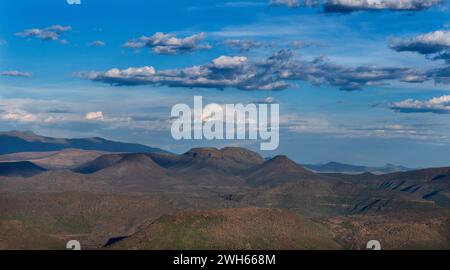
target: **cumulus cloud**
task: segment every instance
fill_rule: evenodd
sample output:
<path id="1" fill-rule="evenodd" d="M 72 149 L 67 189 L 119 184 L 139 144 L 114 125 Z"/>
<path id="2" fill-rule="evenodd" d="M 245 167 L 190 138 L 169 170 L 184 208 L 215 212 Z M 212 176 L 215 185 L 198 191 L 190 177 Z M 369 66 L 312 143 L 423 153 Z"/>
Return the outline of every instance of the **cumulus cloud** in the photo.
<path id="1" fill-rule="evenodd" d="M 119 86 L 126 85 L 159 85 L 173 87 L 185 87 L 190 88 L 194 87 L 223 89 L 229 87 L 236 88 L 242 90 L 279 90 L 286 89 L 289 85 L 281 80 L 275 64 L 266 62 L 256 63 L 250 62 L 245 56 L 220 56 L 208 64 L 199 66 L 195 66 L 179 69 L 156 71 L 154 67 L 130 68 L 124 70 L 114 69 L 104 72 L 80 72 L 75 74 L 75 76 Z"/>
<path id="2" fill-rule="evenodd" d="M 448 59 L 448 56 L 450 48 L 450 31 L 442 30 L 432 32 L 428 33 L 416 36 L 417 37 L 402 39 L 395 39 L 391 41 L 390 47 L 394 50 L 400 52 L 406 51 L 419 53 L 425 55 L 438 54 L 442 54 L 435 57 L 437 59 Z"/>
<path id="3" fill-rule="evenodd" d="M 94 121 L 99 120 L 103 120 L 104 118 L 103 112 L 99 111 L 95 112 L 90 112 L 85 115 L 85 119 L 88 120 Z"/>
<path id="4" fill-rule="evenodd" d="M 244 65 L 247 61 L 247 57 L 241 56 L 232 56 L 234 57 L 226 56 L 220 56 L 212 61 L 214 67 L 220 69 L 234 69 Z"/>
<path id="5" fill-rule="evenodd" d="M 98 40 L 91 42 L 88 44 L 88 46 L 93 47 L 101 47 L 106 45 L 106 43 L 102 41 Z"/>
<path id="6" fill-rule="evenodd" d="M 394 50 L 400 52 L 407 51 L 421 54 L 432 60 L 442 60 L 449 64 L 450 64 L 450 31 L 446 30 L 440 30 L 436 31 L 416 36 L 417 37 L 402 39 L 394 39 L 389 46 Z M 436 83 L 446 84 L 450 84 L 450 66 L 430 70 L 427 75 L 432 78 L 433 78 Z"/>
<path id="7" fill-rule="evenodd" d="M 316 85 L 328 85 L 337 87 L 341 90 L 347 91 L 360 90 L 365 87 L 386 85 L 390 81 L 396 80 L 409 83 L 418 83 L 423 82 L 429 79 L 426 75 L 419 71 L 411 68 L 391 67 L 364 66 L 350 67 L 345 67 L 328 62 L 321 58 L 319 58 L 311 62 L 291 61 L 287 63 L 281 71 L 281 77 L 290 80 L 301 80 L 308 81 Z"/>
<path id="8" fill-rule="evenodd" d="M 205 39 L 206 35 L 203 33 L 201 33 L 186 37 L 182 38 L 178 38 L 171 34 L 165 34 L 161 32 L 156 32 L 153 36 L 147 37 L 148 36 L 143 36 L 139 38 L 130 40 L 123 45 L 123 47 L 138 50 L 147 47 L 151 49 L 154 53 L 161 54 L 175 55 L 176 54 L 190 53 L 199 50 L 212 48 L 209 44 L 200 43 Z"/>
<path id="9" fill-rule="evenodd" d="M 60 35 L 72 29 L 72 27 L 70 26 L 53 25 L 42 29 L 38 28 L 31 29 L 27 29 L 21 32 L 16 33 L 17 36 L 29 38 L 34 38 L 38 39 L 43 40 L 57 41 L 60 40 Z M 68 41 L 62 40 L 61 41 L 62 43 L 66 43 Z"/>
<path id="10" fill-rule="evenodd" d="M 402 113 L 430 113 L 443 114 L 450 113 L 450 94 L 445 96 L 438 97 L 423 101 L 411 99 L 404 100 L 399 102 L 392 103 L 389 108 L 393 110 Z"/>
<path id="11" fill-rule="evenodd" d="M 31 77 L 32 75 L 31 73 L 27 72 L 23 72 L 15 70 L 11 70 L 13 71 L 8 71 L 0 72 L 0 76 L 4 76 L 17 77 Z"/>
<path id="12" fill-rule="evenodd" d="M 378 11 L 382 10 L 399 11 L 420 11 L 428 9 L 434 6 L 443 4 L 446 0 L 305 0 L 301 1 L 295 0 L 270 0 L 269 3 L 274 6 L 286 6 L 292 8 L 296 8 L 302 6 L 313 6 L 322 5 L 324 13 L 349 13 L 357 11 Z"/>
<path id="13" fill-rule="evenodd" d="M 291 50 L 280 50 L 264 60 L 252 61 L 243 56 L 220 56 L 208 64 L 178 69 L 173 69 L 157 71 L 154 67 L 148 67 L 121 69 L 114 68 L 104 72 L 78 72 L 73 75 L 83 78 L 118 86 L 135 85 L 150 85 L 193 88 L 194 87 L 224 89 L 229 87 L 244 90 L 283 90 L 293 86 L 292 81 L 307 81 L 316 85 L 330 85 L 346 91 L 359 90 L 368 86 L 377 86 L 386 84 L 390 81 L 395 80 L 411 83 L 423 82 L 429 79 L 428 75 L 414 69 L 408 68 L 367 66 L 351 67 L 345 67 L 330 63 L 320 58 L 313 61 L 303 61 L 295 59 Z"/>
<path id="14" fill-rule="evenodd" d="M 246 40 L 234 39 L 232 40 L 228 40 L 224 42 L 224 44 L 230 47 L 236 48 L 240 50 L 242 52 L 246 52 L 251 50 L 252 49 L 260 48 L 264 46 L 265 45 L 261 42 L 249 40 Z"/>

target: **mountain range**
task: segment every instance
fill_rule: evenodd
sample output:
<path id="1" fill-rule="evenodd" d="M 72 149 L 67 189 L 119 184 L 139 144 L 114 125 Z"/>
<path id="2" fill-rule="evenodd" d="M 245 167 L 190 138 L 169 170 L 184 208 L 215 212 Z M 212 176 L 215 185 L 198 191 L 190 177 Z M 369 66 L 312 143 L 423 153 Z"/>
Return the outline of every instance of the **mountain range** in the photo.
<path id="1" fill-rule="evenodd" d="M 210 148 L 194 148 L 181 155 L 158 151 L 116 153 L 75 149 L 37 153 L 27 148 L 25 153 L 12 153 L 0 157 L 0 249 L 64 249 L 66 241 L 77 238 L 85 249 L 364 249 L 368 240 L 378 239 L 384 249 L 450 249 L 450 167 L 415 170 L 378 175 L 367 171 L 361 174 L 319 173 L 312 171 L 284 156 L 277 156 L 266 160 L 257 153 L 244 148 L 228 147 L 222 149 Z M 36 160 L 24 160 L 28 156 Z M 58 166 L 50 166 L 57 161 Z M 29 242 L 25 236 L 31 237 Z"/>
<path id="2" fill-rule="evenodd" d="M 369 172 L 375 174 L 384 174 L 388 173 L 409 171 L 413 169 L 388 163 L 382 167 L 366 166 L 354 165 L 336 162 L 330 162 L 325 164 L 308 164 L 302 165 L 305 167 L 313 171 L 321 173 L 335 173 L 356 174 L 360 174 L 365 172 Z"/>
<path id="3" fill-rule="evenodd" d="M 140 144 L 118 142 L 96 137 L 90 138 L 70 139 L 49 137 L 37 135 L 30 131 L 8 131 L 6 132 L 0 132 L 0 162 L 17 161 L 32 161 L 36 163 L 41 163 L 52 168 L 64 168 L 73 167 L 100 155 L 108 152 L 125 153 L 171 153 L 165 150 Z M 336 162 L 330 162 L 325 164 L 302 164 L 303 167 L 315 172 L 322 173 L 334 173 L 357 174 L 368 172 L 376 174 L 382 174 L 395 172 L 408 171 L 413 169 L 392 164 L 387 164 L 381 167 L 352 165 Z M 261 159 L 260 155 L 253 155 L 251 156 L 241 156 L 235 162 L 245 164 L 248 160 Z M 61 164 L 62 160 L 67 163 Z M 237 152 L 234 156 L 239 156 Z M 72 156 L 71 160 L 68 156 Z"/>
<path id="4" fill-rule="evenodd" d="M 160 149 L 132 143 L 126 143 L 111 141 L 101 138 L 73 139 L 56 138 L 40 136 L 30 131 L 20 132 L 22 131 L 10 131 L 8 132 L 0 132 L 0 155 L 21 152 L 42 152 L 59 151 L 65 149 L 74 149 L 89 150 L 113 152 L 167 152 Z"/>

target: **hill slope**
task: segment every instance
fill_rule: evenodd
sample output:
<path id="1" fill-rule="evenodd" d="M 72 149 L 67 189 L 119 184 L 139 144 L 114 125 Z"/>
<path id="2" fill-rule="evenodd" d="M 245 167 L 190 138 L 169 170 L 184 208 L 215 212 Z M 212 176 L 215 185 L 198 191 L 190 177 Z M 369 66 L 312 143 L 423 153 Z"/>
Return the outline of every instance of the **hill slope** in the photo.
<path id="1" fill-rule="evenodd" d="M 405 209 L 404 211 L 390 214 L 341 216 L 330 218 L 326 222 L 337 237 L 337 241 L 344 247 L 348 249 L 365 249 L 367 241 L 374 239 L 380 241 L 383 250 L 408 250 L 427 249 L 434 250 L 441 249 L 448 250 L 450 247 L 450 213 L 448 209 L 439 209 L 422 211 L 417 209 Z"/>
<path id="2" fill-rule="evenodd" d="M 65 242 L 61 239 L 47 235 L 43 233 L 39 230 L 30 226 L 23 222 L 18 220 L 8 220 L 6 221 L 0 220 L 0 250 L 48 250 L 52 249 L 61 250 L 65 248 Z"/>
<path id="3" fill-rule="evenodd" d="M 323 226 L 286 210 L 258 208 L 242 208 L 238 209 L 222 209 L 194 212 L 185 212 L 180 214 L 163 217 L 137 233 L 111 246 L 112 249 L 142 249 L 146 250 L 163 249 L 235 249 L 239 250 L 254 249 L 260 250 L 267 249 L 280 249 L 284 250 L 295 249 L 338 249 L 339 245 L 333 239 L 332 233 Z"/>

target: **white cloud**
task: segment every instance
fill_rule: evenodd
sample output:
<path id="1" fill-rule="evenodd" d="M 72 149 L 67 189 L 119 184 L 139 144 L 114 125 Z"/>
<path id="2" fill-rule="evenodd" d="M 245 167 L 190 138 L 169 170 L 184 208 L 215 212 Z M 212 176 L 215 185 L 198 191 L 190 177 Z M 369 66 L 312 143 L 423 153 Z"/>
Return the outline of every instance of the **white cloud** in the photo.
<path id="1" fill-rule="evenodd" d="M 391 43 L 391 48 L 397 51 L 405 51 L 416 52 L 422 54 L 433 54 L 443 52 L 450 49 L 450 31 L 443 30 L 436 31 L 420 35 L 413 38 L 403 39 L 394 39 Z"/>
<path id="2" fill-rule="evenodd" d="M 48 40 L 55 41 L 59 40 L 61 34 L 68 31 L 72 29 L 72 27 L 70 26 L 53 25 L 42 29 L 39 28 L 27 29 L 21 32 L 16 33 L 17 36 L 29 38 L 36 38 L 42 40 Z M 60 41 L 63 43 L 67 43 L 68 42 L 64 40 Z"/>
<path id="3" fill-rule="evenodd" d="M 99 120 L 103 120 L 104 118 L 103 112 L 99 111 L 97 112 L 90 112 L 85 115 L 85 119 L 88 120 L 94 121 Z"/>
<path id="4" fill-rule="evenodd" d="M 245 56 L 221 56 L 204 65 L 175 69 L 163 70 L 156 72 L 153 67 L 131 68 L 123 70 L 114 68 L 104 72 L 77 72 L 74 76 L 118 86 L 149 85 L 193 88 L 191 87 L 224 89 L 230 87 L 242 90 L 257 90 L 264 91 L 283 90 L 293 86 L 290 82 L 299 81 L 308 81 L 316 85 L 330 85 L 346 91 L 360 90 L 369 86 L 379 86 L 395 80 L 410 83 L 419 83 L 432 79 L 428 75 L 421 71 L 409 68 L 365 66 L 349 67 L 340 66 L 321 59 L 315 59 L 311 61 L 303 61 L 295 59 L 291 50 L 280 50 L 264 60 L 250 61 Z M 442 77 L 438 74 L 433 74 L 433 78 Z"/>
<path id="5" fill-rule="evenodd" d="M 142 36 L 139 38 L 130 40 L 123 45 L 123 47 L 138 50 L 147 47 L 151 49 L 154 53 L 161 54 L 171 54 L 169 55 L 177 54 L 188 53 L 196 51 L 202 49 L 208 49 L 212 47 L 208 44 L 198 44 L 205 39 L 206 35 L 203 33 L 201 33 L 186 37 L 182 38 L 178 38 L 172 34 L 166 34 L 161 32 L 157 32 L 152 36 L 148 37 L 146 36 Z"/>
<path id="6" fill-rule="evenodd" d="M 11 70 L 13 71 L 8 71 L 0 72 L 0 76 L 4 76 L 17 77 L 31 77 L 32 75 L 32 73 L 26 72 L 16 71 L 18 70 Z"/>
<path id="7" fill-rule="evenodd" d="M 212 61 L 214 67 L 222 69 L 235 68 L 241 66 L 247 62 L 247 57 L 241 56 L 236 56 L 232 57 L 228 56 L 220 56 Z"/>
<path id="8" fill-rule="evenodd" d="M 154 68 L 150 67 L 136 68 L 130 68 L 123 70 L 115 68 L 105 72 L 80 72 L 73 74 L 78 77 L 120 86 L 143 85 L 165 85 L 171 87 L 194 87 L 223 89 L 229 87 L 234 87 L 243 90 L 281 90 L 287 88 L 288 84 L 283 82 L 277 75 L 276 62 L 274 58 L 269 61 L 261 63 L 250 63 L 246 57 L 238 56 L 222 56 L 215 59 L 208 64 L 200 66 L 194 66 L 181 69 L 165 70 L 155 72 Z"/>
<path id="9" fill-rule="evenodd" d="M 118 69 L 112 69 L 106 72 L 105 76 L 113 78 L 135 78 L 151 76 L 157 73 L 156 72 L 154 68 L 155 67 L 144 66 L 146 67 L 134 68 L 130 68 L 122 70 Z"/>
<path id="10" fill-rule="evenodd" d="M 390 108 L 395 111 L 405 113 L 434 113 L 441 114 L 450 113 L 450 95 L 446 95 L 444 96 L 438 97 L 423 101 L 411 99 L 404 100 L 399 102 L 392 103 Z"/>

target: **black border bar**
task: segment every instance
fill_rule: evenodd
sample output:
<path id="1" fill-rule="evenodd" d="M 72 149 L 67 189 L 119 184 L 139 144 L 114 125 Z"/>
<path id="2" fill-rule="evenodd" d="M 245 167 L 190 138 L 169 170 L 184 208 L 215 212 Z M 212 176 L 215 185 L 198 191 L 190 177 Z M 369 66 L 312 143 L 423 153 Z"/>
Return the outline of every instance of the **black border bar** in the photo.
<path id="1" fill-rule="evenodd" d="M 10 265 L 17 267 L 22 267 L 66 269 L 68 268 L 82 270 L 97 267 L 102 270 L 106 268 L 139 269 L 163 269 L 167 267 L 171 269 L 233 269 L 237 268 L 252 269 L 321 269 L 325 267 L 332 269 L 341 268 L 368 269 L 385 269 L 395 265 L 401 266 L 401 269 L 421 267 L 426 270 L 433 266 L 446 265 L 450 259 L 450 251 L 370 251 L 365 251 L 0 251 L 0 259 L 3 266 Z M 182 256 L 192 262 L 198 262 L 198 258 L 208 258 L 203 268 L 200 264 L 174 264 L 176 258 Z M 222 258 L 222 264 L 218 263 L 220 256 L 226 256 L 234 259 L 233 263 L 227 262 Z"/>

